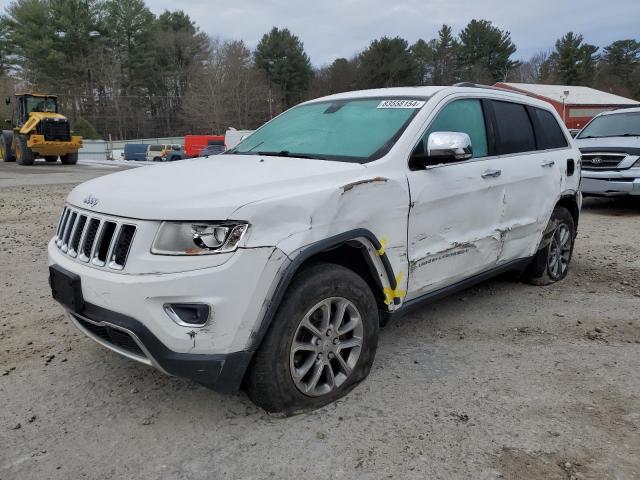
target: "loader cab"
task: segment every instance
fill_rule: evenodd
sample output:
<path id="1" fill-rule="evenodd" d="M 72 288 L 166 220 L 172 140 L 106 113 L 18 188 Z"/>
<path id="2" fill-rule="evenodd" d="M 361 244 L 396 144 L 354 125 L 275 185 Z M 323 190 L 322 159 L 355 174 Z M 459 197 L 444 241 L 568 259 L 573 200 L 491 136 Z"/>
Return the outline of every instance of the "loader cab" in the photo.
<path id="1" fill-rule="evenodd" d="M 30 112 L 58 113 L 57 97 L 49 95 L 23 94 L 18 94 L 16 97 L 16 121 L 17 125 L 22 125 L 28 120 Z"/>

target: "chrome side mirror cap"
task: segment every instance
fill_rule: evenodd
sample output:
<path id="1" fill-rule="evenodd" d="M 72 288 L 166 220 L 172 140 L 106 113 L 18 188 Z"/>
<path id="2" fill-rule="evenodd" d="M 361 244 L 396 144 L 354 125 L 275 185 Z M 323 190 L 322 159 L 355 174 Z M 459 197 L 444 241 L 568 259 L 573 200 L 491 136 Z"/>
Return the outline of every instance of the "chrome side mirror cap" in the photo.
<path id="1" fill-rule="evenodd" d="M 468 134 L 459 132 L 434 132 L 429 135 L 427 143 L 426 162 L 429 165 L 434 165 L 440 163 L 446 163 L 467 160 L 473 158 L 473 152 L 471 140 Z"/>

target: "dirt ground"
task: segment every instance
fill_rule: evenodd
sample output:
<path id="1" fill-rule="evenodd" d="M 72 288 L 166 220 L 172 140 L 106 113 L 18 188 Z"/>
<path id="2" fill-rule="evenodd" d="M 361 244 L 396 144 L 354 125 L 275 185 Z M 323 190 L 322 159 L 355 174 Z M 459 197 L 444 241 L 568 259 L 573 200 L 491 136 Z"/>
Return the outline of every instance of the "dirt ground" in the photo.
<path id="1" fill-rule="evenodd" d="M 220 479 L 224 478 L 449 479 L 639 479 L 640 467 L 640 200 L 589 199 L 585 201 L 571 272 L 566 280 L 551 287 L 534 287 L 500 278 L 432 305 L 395 322 L 382 331 L 377 357 L 370 377 L 345 398 L 318 411 L 286 419 L 272 418 L 251 404 L 245 395 L 222 396 L 185 380 L 169 377 L 108 351 L 82 335 L 63 315 L 62 308 L 51 299 L 47 278 L 46 242 L 52 235 L 66 195 L 75 182 L 114 171 L 106 168 L 0 164 L 0 479 Z"/>

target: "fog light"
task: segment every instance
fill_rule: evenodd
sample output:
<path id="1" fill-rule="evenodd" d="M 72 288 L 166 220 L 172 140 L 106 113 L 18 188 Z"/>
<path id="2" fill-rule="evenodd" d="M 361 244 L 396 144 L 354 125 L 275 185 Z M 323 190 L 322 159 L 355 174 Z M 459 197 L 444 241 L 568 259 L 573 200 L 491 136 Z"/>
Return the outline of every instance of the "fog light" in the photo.
<path id="1" fill-rule="evenodd" d="M 209 319 L 211 310 L 209 305 L 198 303 L 168 303 L 163 306 L 165 311 L 170 318 L 179 325 L 190 327 L 203 327 Z"/>

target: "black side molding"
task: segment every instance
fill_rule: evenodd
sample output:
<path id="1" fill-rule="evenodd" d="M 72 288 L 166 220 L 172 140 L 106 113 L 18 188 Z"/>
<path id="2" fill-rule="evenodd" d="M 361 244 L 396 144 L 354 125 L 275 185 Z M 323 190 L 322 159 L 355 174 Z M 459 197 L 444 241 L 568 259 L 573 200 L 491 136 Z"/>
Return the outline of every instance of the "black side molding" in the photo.
<path id="1" fill-rule="evenodd" d="M 254 332 L 253 338 L 248 350 L 253 351 L 257 350 L 263 339 L 272 321 L 288 287 L 296 271 L 300 268 L 301 264 L 312 256 L 323 251 L 361 237 L 368 239 L 376 250 L 377 250 L 383 264 L 391 289 L 396 290 L 397 286 L 396 278 L 389 260 L 386 254 L 383 250 L 383 246 L 375 235 L 367 229 L 360 228 L 352 230 L 324 239 L 304 248 L 286 269 L 280 278 L 261 322 L 258 330 Z M 395 304 L 400 304 L 400 298 L 393 298 Z"/>

